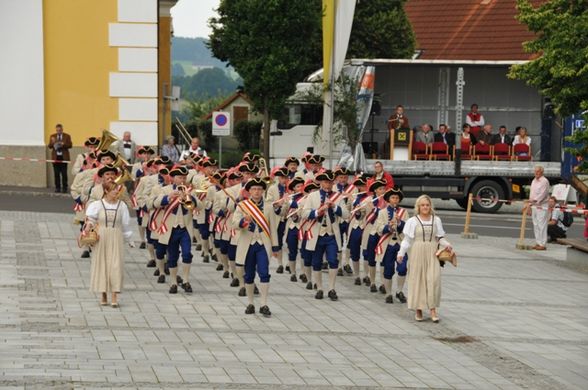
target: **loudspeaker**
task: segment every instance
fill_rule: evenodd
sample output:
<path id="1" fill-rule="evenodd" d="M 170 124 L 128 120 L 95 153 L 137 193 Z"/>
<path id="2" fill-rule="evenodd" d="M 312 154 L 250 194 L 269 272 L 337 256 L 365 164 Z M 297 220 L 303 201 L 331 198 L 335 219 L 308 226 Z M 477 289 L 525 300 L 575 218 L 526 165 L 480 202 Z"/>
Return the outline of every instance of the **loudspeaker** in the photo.
<path id="1" fill-rule="evenodd" d="M 381 113 L 381 106 L 379 101 L 374 99 L 371 106 L 370 115 L 374 115 L 379 116 Z"/>
<path id="2" fill-rule="evenodd" d="M 362 142 L 363 150 L 364 148 L 364 153 L 369 154 L 377 153 L 378 149 L 378 143 L 376 142 Z"/>

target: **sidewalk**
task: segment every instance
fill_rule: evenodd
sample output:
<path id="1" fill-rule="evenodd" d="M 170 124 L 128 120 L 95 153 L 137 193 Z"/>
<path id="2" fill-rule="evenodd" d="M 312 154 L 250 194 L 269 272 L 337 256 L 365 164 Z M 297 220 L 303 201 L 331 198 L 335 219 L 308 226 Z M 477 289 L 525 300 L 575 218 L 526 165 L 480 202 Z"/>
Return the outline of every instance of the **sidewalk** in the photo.
<path id="1" fill-rule="evenodd" d="M 216 263 L 204 264 L 196 254 L 191 274 L 192 294 L 168 295 L 166 285 L 159 285 L 146 265 L 146 250 L 127 249 L 125 283 L 119 309 L 98 306 L 98 297 L 88 292 L 90 259 L 80 259 L 75 239 L 77 231 L 69 214 L 58 214 L 0 211 L 0 388 L 81 388 L 192 389 L 199 388 L 268 389 L 351 388 L 528 389 L 588 389 L 588 275 L 560 266 L 565 260 L 565 247 L 549 245 L 547 252 L 516 251 L 515 240 L 491 238 L 464 240 L 456 236 L 448 237 L 459 254 L 459 266 L 443 268 L 443 292 L 440 323 L 416 323 L 404 304 L 385 304 L 383 295 L 354 285 L 352 276 L 337 278 L 339 302 L 317 301 L 302 283 L 289 282 L 289 275 L 272 274 L 269 303 L 273 314 L 269 319 L 244 314 L 246 301 L 215 271 Z"/>

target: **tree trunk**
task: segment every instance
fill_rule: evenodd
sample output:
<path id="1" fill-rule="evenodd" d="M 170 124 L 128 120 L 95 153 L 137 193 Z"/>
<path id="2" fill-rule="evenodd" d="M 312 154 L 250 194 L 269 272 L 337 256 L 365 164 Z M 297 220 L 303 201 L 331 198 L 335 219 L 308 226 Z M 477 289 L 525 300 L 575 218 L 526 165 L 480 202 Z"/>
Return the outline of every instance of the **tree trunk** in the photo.
<path id="1" fill-rule="evenodd" d="M 262 156 L 265 158 L 268 165 L 270 164 L 270 117 L 268 108 L 266 107 L 263 112 L 263 132 L 262 136 L 263 142 Z"/>

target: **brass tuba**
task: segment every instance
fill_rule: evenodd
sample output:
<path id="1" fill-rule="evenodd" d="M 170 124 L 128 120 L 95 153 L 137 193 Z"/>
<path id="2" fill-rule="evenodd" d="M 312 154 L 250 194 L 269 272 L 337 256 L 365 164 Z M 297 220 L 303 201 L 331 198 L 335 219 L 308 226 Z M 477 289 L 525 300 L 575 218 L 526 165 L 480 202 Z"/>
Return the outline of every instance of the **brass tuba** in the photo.
<path id="1" fill-rule="evenodd" d="M 120 154 L 118 154 L 116 159 L 113 163 L 114 166 L 121 170 L 125 170 L 126 172 L 126 167 L 130 165 Z"/>
<path id="2" fill-rule="evenodd" d="M 177 190 L 183 194 L 180 197 L 180 203 L 188 210 L 193 210 L 194 208 L 194 204 L 192 200 L 191 194 L 188 191 L 187 187 L 184 185 L 178 185 Z"/>
<path id="3" fill-rule="evenodd" d="M 107 151 L 113 143 L 117 141 L 119 139 L 114 134 L 107 130 L 103 130 L 99 145 L 97 146 L 97 150 L 103 151 Z"/>
<path id="4" fill-rule="evenodd" d="M 122 173 L 114 180 L 114 183 L 118 185 L 121 185 L 129 181 L 132 181 L 132 178 L 127 169 L 122 169 Z"/>

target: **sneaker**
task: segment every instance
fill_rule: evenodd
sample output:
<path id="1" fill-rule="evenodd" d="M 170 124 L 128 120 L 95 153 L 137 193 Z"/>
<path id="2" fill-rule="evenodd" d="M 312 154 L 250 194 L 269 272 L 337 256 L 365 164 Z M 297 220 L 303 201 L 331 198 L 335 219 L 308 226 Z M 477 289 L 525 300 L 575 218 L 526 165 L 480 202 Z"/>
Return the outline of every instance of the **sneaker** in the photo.
<path id="1" fill-rule="evenodd" d="M 157 278 L 157 283 L 161 283 L 159 284 L 165 283 L 165 275 L 159 275 L 158 280 Z"/>
<path id="2" fill-rule="evenodd" d="M 181 286 L 187 294 L 188 293 L 192 293 L 193 291 L 189 282 L 187 283 L 183 283 Z"/>
<path id="3" fill-rule="evenodd" d="M 361 280 L 358 276 L 355 280 L 355 283 L 353 284 L 361 286 Z"/>
<path id="4" fill-rule="evenodd" d="M 284 273 L 284 267 L 281 265 L 279 265 L 276 271 L 276 273 L 280 274 Z"/>
<path id="5" fill-rule="evenodd" d="M 223 271 L 224 268 L 222 264 L 218 264 L 216 268 L 216 271 Z"/>
<path id="6" fill-rule="evenodd" d="M 313 285 L 312 282 L 308 281 L 310 282 L 307 282 L 306 289 L 311 290 L 313 289 Z"/>
<path id="7" fill-rule="evenodd" d="M 147 266 L 148 268 L 152 268 L 156 267 L 156 261 L 153 259 L 152 259 L 148 261 Z"/>
<path id="8" fill-rule="evenodd" d="M 337 301 L 338 299 L 338 297 L 336 291 L 333 289 L 328 292 L 328 296 L 331 300 L 332 301 Z"/>
<path id="9" fill-rule="evenodd" d="M 391 304 L 395 303 L 393 301 L 393 297 L 392 295 L 388 295 L 385 300 L 385 301 L 387 304 Z"/>
<path id="10" fill-rule="evenodd" d="M 402 291 L 397 293 L 396 294 L 396 298 L 402 303 L 406 303 L 407 300 L 405 296 Z"/>
<path id="11" fill-rule="evenodd" d="M 229 278 L 229 271 L 224 271 L 223 275 L 222 277 L 226 279 L 227 278 Z"/>
<path id="12" fill-rule="evenodd" d="M 308 281 L 307 276 L 305 274 L 301 274 L 299 277 L 300 281 L 304 283 L 307 283 Z"/>
<path id="13" fill-rule="evenodd" d="M 270 317 L 271 316 L 271 312 L 268 306 L 266 305 L 260 308 L 259 312 L 266 317 Z"/>
<path id="14" fill-rule="evenodd" d="M 353 272 L 352 267 L 348 264 L 346 264 L 343 268 L 344 271 L 348 274 L 353 274 Z"/>
<path id="15" fill-rule="evenodd" d="M 245 287 L 242 287 L 239 289 L 238 296 L 242 297 L 246 296 L 246 291 Z"/>
<path id="16" fill-rule="evenodd" d="M 296 275 L 294 274 L 292 274 L 290 280 L 292 282 L 297 282 L 298 279 Z"/>
<path id="17" fill-rule="evenodd" d="M 177 294 L 177 284 L 176 286 L 175 284 L 170 287 L 169 292 L 171 294 Z"/>
<path id="18" fill-rule="evenodd" d="M 253 314 L 255 313 L 255 309 L 254 305 L 250 304 L 246 307 L 245 314 Z"/>
<path id="19" fill-rule="evenodd" d="M 316 299 L 320 300 L 323 299 L 323 292 L 322 290 L 318 290 L 315 295 L 315 299 Z"/>

